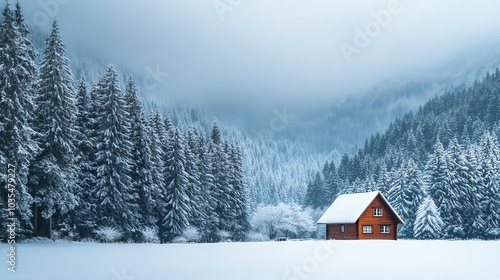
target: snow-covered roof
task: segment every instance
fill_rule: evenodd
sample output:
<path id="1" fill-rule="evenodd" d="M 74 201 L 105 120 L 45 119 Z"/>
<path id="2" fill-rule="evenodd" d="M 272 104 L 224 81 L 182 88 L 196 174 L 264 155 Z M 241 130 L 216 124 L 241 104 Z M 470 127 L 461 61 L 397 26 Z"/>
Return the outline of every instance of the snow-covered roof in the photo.
<path id="1" fill-rule="evenodd" d="M 391 209 L 398 219 L 403 222 L 399 216 L 390 205 L 383 195 L 378 191 L 371 192 L 340 195 L 325 212 L 318 221 L 317 223 L 320 224 L 355 223 L 371 202 L 375 199 L 378 194 L 380 194 L 382 198 L 387 204 Z"/>

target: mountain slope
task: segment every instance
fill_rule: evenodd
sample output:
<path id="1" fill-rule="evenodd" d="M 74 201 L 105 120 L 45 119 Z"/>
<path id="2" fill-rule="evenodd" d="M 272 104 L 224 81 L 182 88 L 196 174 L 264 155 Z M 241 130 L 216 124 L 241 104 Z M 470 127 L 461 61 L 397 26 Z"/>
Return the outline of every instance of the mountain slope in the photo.
<path id="1" fill-rule="evenodd" d="M 339 194 L 377 189 L 381 190 L 409 224 L 403 226 L 400 235 L 410 237 L 418 234 L 413 229 L 417 211 L 426 196 L 434 200 L 445 226 L 438 237 L 457 238 L 494 238 L 500 234 L 499 216 L 500 210 L 500 148 L 498 136 L 500 132 L 500 73 L 498 69 L 492 74 L 488 73 L 482 80 L 465 89 L 456 89 L 434 98 L 419 108 L 416 113 L 410 112 L 393 122 L 385 133 L 372 135 L 365 143 L 364 147 L 351 157 L 344 154 L 338 166 L 328 161 L 323 169 L 321 182 L 314 181 L 309 184 L 307 203 L 314 207 L 323 207 Z M 322 201 L 315 198 L 322 196 L 329 198 Z"/>

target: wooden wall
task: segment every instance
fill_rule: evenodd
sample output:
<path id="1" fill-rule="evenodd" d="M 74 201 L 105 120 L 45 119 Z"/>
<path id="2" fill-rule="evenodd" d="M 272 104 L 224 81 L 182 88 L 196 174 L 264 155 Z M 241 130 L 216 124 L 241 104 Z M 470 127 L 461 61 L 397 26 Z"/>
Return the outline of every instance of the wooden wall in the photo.
<path id="1" fill-rule="evenodd" d="M 357 229 L 359 234 L 358 237 L 360 239 L 382 239 L 397 240 L 397 219 L 394 215 L 390 209 L 386 204 L 380 195 L 378 195 L 362 214 L 358 220 Z M 373 216 L 373 208 L 383 208 L 383 215 L 380 217 Z M 372 234 L 363 234 L 363 225 L 372 225 Z M 390 225 L 390 233 L 380 233 L 380 225 Z"/>
<path id="2" fill-rule="evenodd" d="M 344 233 L 340 233 L 340 228 L 341 224 L 327 224 L 326 227 L 326 233 L 327 239 L 346 240 L 350 240 L 357 239 L 357 225 L 355 224 L 343 224 L 344 226 Z"/>

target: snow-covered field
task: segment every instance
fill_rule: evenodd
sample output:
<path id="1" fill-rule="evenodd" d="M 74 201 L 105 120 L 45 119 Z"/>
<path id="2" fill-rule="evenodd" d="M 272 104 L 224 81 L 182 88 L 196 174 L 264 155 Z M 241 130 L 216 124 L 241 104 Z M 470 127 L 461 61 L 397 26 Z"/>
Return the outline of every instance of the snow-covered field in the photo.
<path id="1" fill-rule="evenodd" d="M 190 244 L 169 245 L 151 244 L 103 244 L 50 242 L 21 244 L 17 244 L 17 273 L 8 272 L 7 262 L 3 262 L 3 267 L 0 271 L 0 279 L 31 280 L 133 280 L 219 279 L 237 280 L 244 279 L 260 280 L 271 279 L 275 280 L 286 279 L 348 279 L 463 280 L 496 280 L 500 279 L 500 241 L 400 241 L 297 241 L 250 243 Z M 4 253 L 8 252 L 7 244 L 0 244 L 0 250 Z"/>

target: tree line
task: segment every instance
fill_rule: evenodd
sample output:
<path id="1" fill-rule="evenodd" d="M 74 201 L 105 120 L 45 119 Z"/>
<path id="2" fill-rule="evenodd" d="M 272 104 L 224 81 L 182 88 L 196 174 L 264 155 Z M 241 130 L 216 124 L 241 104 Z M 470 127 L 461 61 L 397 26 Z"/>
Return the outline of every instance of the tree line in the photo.
<path id="1" fill-rule="evenodd" d="M 344 155 L 339 162 L 328 161 L 308 185 L 304 205 L 316 208 L 323 208 L 331 204 L 339 194 L 376 190 L 380 190 L 388 199 L 406 223 L 400 227 L 399 236 L 405 238 L 451 238 L 468 239 L 472 238 L 491 239 L 500 237 L 500 148 L 498 135 L 500 135 L 500 72 L 498 68 L 494 73 L 487 73 L 483 79 L 466 88 L 452 90 L 432 99 L 418 109 L 416 113 L 411 112 L 393 122 L 385 133 L 377 133 L 367 140 L 363 148 L 353 155 Z"/>
<path id="2" fill-rule="evenodd" d="M 138 98 L 138 89 L 130 77 L 123 92 L 115 69 L 111 64 L 97 82 L 89 86 L 84 76 L 75 82 L 59 31 L 58 24 L 54 22 L 39 64 L 36 51 L 30 39 L 30 32 L 24 21 L 21 8 L 18 2 L 12 10 L 7 3 L 3 10 L 0 25 L 0 166 L 16 165 L 15 198 L 16 235 L 18 239 L 40 236 L 78 240 L 88 238 L 107 240 L 173 242 L 187 231 L 192 235 L 194 230 L 202 242 L 216 242 L 222 240 L 243 240 L 248 227 L 247 198 L 241 149 L 222 136 L 218 126 L 215 122 L 208 137 L 194 125 L 183 132 L 173 124 L 169 117 L 156 112 L 146 115 Z M 7 171 L 0 175 L 0 209 L 7 209 Z M 0 217 L 1 234 L 6 235 L 8 213 L 1 211 Z"/>

